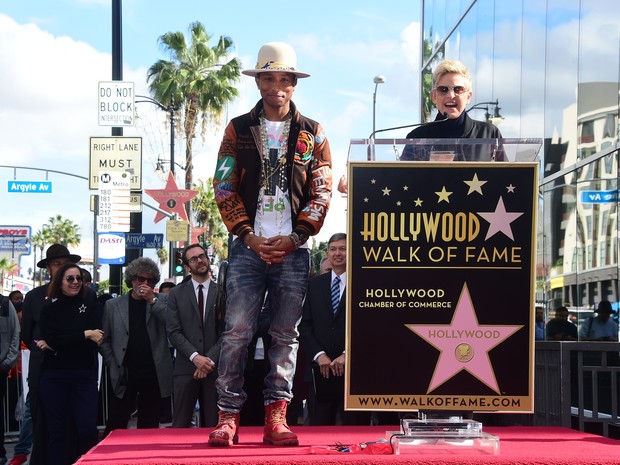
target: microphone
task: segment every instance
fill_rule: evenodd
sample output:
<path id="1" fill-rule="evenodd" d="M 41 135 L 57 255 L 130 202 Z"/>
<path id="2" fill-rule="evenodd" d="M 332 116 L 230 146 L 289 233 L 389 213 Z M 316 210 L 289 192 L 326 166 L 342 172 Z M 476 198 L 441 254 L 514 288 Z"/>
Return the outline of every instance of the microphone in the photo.
<path id="1" fill-rule="evenodd" d="M 388 131 L 407 128 L 411 128 L 421 126 L 433 124 L 440 123 L 448 120 L 448 114 L 449 113 L 445 112 L 441 115 L 445 118 L 422 123 L 393 127 L 376 130 L 372 132 L 368 139 L 374 139 L 375 134 Z"/>

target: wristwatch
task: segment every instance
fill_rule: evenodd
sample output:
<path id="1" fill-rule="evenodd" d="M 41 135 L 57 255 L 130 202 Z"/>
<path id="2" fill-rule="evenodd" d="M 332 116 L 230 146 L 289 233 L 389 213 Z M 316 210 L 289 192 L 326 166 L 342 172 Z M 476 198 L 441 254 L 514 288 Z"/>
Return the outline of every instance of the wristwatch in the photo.
<path id="1" fill-rule="evenodd" d="M 154 297 L 151 303 L 151 305 L 153 305 L 158 301 L 158 297 Z"/>

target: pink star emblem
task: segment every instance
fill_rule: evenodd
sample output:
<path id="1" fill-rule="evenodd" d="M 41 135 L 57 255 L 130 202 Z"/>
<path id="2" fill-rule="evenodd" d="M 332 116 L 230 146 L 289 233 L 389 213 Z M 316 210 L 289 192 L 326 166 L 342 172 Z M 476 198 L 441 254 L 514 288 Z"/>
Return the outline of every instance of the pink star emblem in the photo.
<path id="1" fill-rule="evenodd" d="M 198 236 L 202 235 L 207 229 L 207 227 L 201 227 L 195 226 L 192 228 L 191 235 L 191 244 L 195 244 L 198 243 Z"/>
<path id="2" fill-rule="evenodd" d="M 500 395 L 500 390 L 488 355 L 489 351 L 501 343 L 523 327 L 522 325 L 479 325 L 466 283 L 463 288 L 450 325 L 421 325 L 409 324 L 405 326 L 441 352 L 428 389 L 429 393 L 461 371 L 467 371 Z"/>
<path id="3" fill-rule="evenodd" d="M 477 212 L 477 214 L 490 223 L 485 240 L 487 240 L 494 235 L 499 232 L 503 233 L 512 240 L 514 239 L 510 224 L 519 217 L 523 215 L 523 212 L 507 212 L 502 197 L 500 197 L 494 212 Z"/>
<path id="4" fill-rule="evenodd" d="M 146 190 L 144 192 L 160 203 L 158 208 L 171 213 L 176 213 L 180 219 L 187 221 L 188 217 L 184 205 L 197 195 L 198 191 L 192 190 L 178 189 L 176 182 L 172 173 L 170 172 L 165 189 L 152 189 Z M 162 213 L 157 212 L 153 222 L 157 223 L 166 216 Z"/>

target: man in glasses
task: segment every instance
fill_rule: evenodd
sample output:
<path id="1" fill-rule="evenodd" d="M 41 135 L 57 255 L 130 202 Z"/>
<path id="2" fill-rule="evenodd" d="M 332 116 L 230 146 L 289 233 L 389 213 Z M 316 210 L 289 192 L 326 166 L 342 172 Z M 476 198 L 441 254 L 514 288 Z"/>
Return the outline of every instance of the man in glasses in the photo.
<path id="1" fill-rule="evenodd" d="M 126 429 L 132 412 L 137 405 L 137 428 L 158 428 L 164 404 L 163 400 L 171 395 L 172 387 L 172 361 L 165 330 L 165 312 L 167 295 L 154 293 L 154 287 L 160 279 L 160 273 L 157 264 L 149 258 L 143 257 L 134 260 L 126 267 L 124 275 L 125 282 L 132 292 L 106 302 L 103 323 L 104 338 L 100 350 L 108 370 L 112 392 L 109 397 L 109 415 L 105 431 L 106 436 L 113 429 Z"/>
<path id="2" fill-rule="evenodd" d="M 433 72 L 433 81 L 430 96 L 438 111 L 436 118 L 433 122 L 415 128 L 407 135 L 407 139 L 459 139 L 463 138 L 484 139 L 502 139 L 501 131 L 495 126 L 489 123 L 471 119 L 465 110 L 473 95 L 471 75 L 465 65 L 458 61 L 442 61 Z M 454 160 L 478 161 L 505 160 L 505 154 L 503 149 L 493 152 L 484 151 L 479 147 L 467 145 L 447 147 L 449 146 L 436 147 L 435 150 L 442 153 L 451 152 Z M 400 156 L 400 160 L 427 160 L 433 156 L 430 151 L 413 145 L 407 145 Z"/>
<path id="3" fill-rule="evenodd" d="M 215 382 L 217 375 L 216 365 L 220 354 L 220 335 L 215 306 L 217 290 L 217 286 L 210 278 L 210 259 L 200 244 L 191 244 L 183 250 L 182 258 L 186 270 L 191 277 L 169 291 L 166 317 L 168 338 L 176 351 L 175 364 L 173 374 L 174 405 L 172 427 L 177 428 L 190 428 L 197 400 L 200 406 L 200 427 L 215 426 L 218 418 L 217 397 Z"/>

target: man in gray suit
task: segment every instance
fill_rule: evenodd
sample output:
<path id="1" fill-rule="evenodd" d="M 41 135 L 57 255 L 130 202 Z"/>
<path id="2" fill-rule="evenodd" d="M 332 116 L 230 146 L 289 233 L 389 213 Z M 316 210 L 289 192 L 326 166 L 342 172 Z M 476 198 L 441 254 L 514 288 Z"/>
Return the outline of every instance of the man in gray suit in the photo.
<path id="1" fill-rule="evenodd" d="M 169 291 L 166 315 L 166 324 L 169 341 L 177 351 L 173 375 L 173 391 L 174 403 L 172 427 L 189 428 L 197 400 L 200 405 L 200 427 L 215 426 L 218 418 L 217 395 L 215 387 L 215 380 L 217 376 L 216 364 L 220 353 L 219 324 L 217 320 L 215 307 L 217 286 L 210 278 L 210 262 L 203 248 L 198 244 L 191 244 L 184 249 L 182 257 L 186 270 L 190 273 L 191 279 L 187 279 Z"/>
<path id="2" fill-rule="evenodd" d="M 112 392 L 109 397 L 109 416 L 106 426 L 105 435 L 115 429 L 126 429 L 131 414 L 137 405 L 137 428 L 158 428 L 163 406 L 163 399 L 171 395 L 172 381 L 172 361 L 167 341 L 165 324 L 166 294 L 157 295 L 153 290 L 160 277 L 159 267 L 151 258 L 141 257 L 134 260 L 126 267 L 124 275 L 126 284 L 131 288 L 131 292 L 106 302 L 103 321 L 104 339 L 100 347 L 100 351 L 108 370 Z"/>

